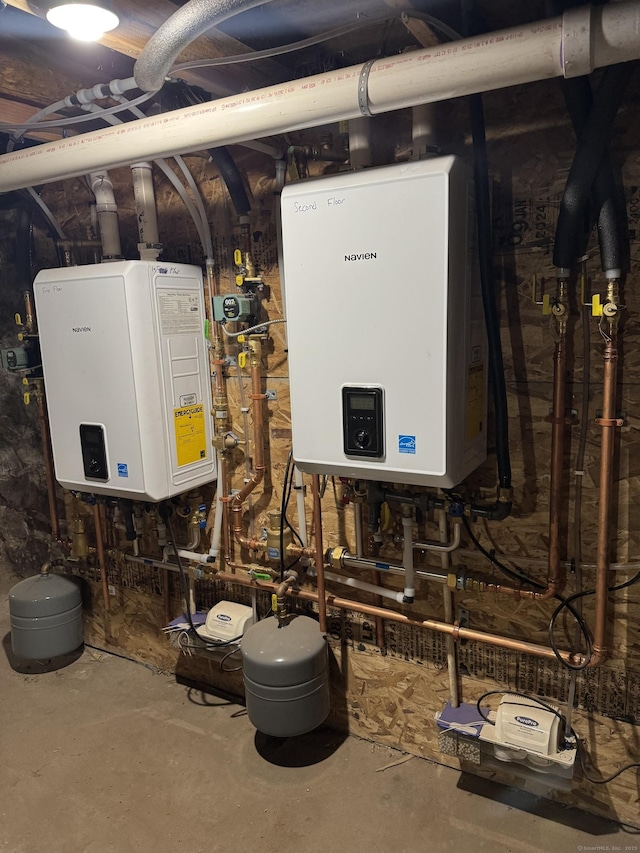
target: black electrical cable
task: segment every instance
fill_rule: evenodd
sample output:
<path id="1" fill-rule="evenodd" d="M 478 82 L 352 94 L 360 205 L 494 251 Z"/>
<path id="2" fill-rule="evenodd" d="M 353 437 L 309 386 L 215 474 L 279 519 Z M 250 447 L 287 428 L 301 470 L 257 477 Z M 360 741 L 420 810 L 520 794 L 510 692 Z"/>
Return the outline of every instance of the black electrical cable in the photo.
<path id="1" fill-rule="evenodd" d="M 545 585 L 531 578 L 527 575 L 519 571 L 515 571 L 507 567 L 485 548 L 481 544 L 473 532 L 466 516 L 462 516 L 462 521 L 468 536 L 476 548 L 481 553 L 494 565 L 507 576 L 513 580 L 532 586 L 537 589 L 542 590 L 546 589 Z"/>
<path id="2" fill-rule="evenodd" d="M 227 653 L 221 660 L 219 664 L 219 668 L 221 672 L 226 673 L 232 673 L 237 672 L 242 670 L 242 665 L 229 669 L 224 667 L 225 661 L 230 657 L 236 654 L 240 651 L 239 647 Z"/>
<path id="3" fill-rule="evenodd" d="M 288 455 L 283 479 L 282 490 L 280 515 L 279 534 L 279 552 L 280 574 L 280 583 L 284 581 L 285 564 L 284 559 L 284 518 L 286 503 L 286 495 L 287 485 L 292 458 L 292 450 Z"/>
<path id="4" fill-rule="evenodd" d="M 560 598 L 560 603 L 555 610 L 551 618 L 549 628 L 549 636 L 551 638 L 557 619 L 564 608 L 570 609 L 572 613 L 571 606 L 573 602 L 588 596 L 595 595 L 596 589 L 591 589 L 577 592 L 566 598 Z M 640 571 L 631 578 L 625 582 L 607 588 L 609 593 L 620 591 L 633 585 L 640 581 Z M 582 665 L 578 668 L 584 668 Z"/>
<path id="5" fill-rule="evenodd" d="M 591 635 L 588 626 L 581 613 L 572 605 L 572 601 L 585 593 L 581 593 L 566 599 L 558 594 L 554 595 L 555 599 L 561 602 L 561 607 L 566 607 L 576 621 L 585 643 L 584 661 L 579 664 L 573 664 L 562 657 L 553 637 L 553 633 L 558 610 L 552 616 L 549 625 L 549 641 L 551 649 L 561 665 L 570 670 L 578 671 L 587 667 L 591 658 L 592 650 Z M 521 572 L 512 570 L 507 567 L 485 548 L 481 544 L 473 532 L 466 517 L 462 516 L 463 525 L 473 544 L 487 559 L 509 578 L 529 585 L 539 590 L 545 590 L 546 586 Z"/>
<path id="6" fill-rule="evenodd" d="M 562 722 L 564 722 L 564 716 L 556 709 L 550 705 L 539 699 L 518 691 L 508 690 L 494 690 L 488 691 L 481 695 L 477 701 L 476 706 L 480 717 L 488 724 L 495 726 L 495 721 L 491 720 L 483 712 L 481 706 L 482 701 L 487 698 L 494 695 L 507 695 L 519 697 L 535 703 L 552 713 Z"/>
<path id="7" fill-rule="evenodd" d="M 549 711 L 560 720 L 563 725 L 567 723 L 564 715 L 552 706 L 537 698 L 521 692 L 508 690 L 506 691 L 494 690 L 488 691 L 481 695 L 477 701 L 476 706 L 479 716 L 488 724 L 495 726 L 495 722 L 487 717 L 483 712 L 481 705 L 482 701 L 492 695 L 511 695 L 528 700 Z M 635 767 L 640 767 L 640 762 L 634 762 L 624 766 L 610 776 L 598 779 L 589 775 L 586 768 L 584 758 L 585 749 L 574 729 L 570 728 L 571 735 L 575 738 L 576 750 L 583 776 L 590 782 L 594 784 L 607 784 L 615 779 L 624 772 Z"/>
<path id="8" fill-rule="evenodd" d="M 288 454 L 283 481 L 281 504 L 279 534 L 280 570 L 280 577 L 281 583 L 284 579 L 285 566 L 284 559 L 284 534 L 285 526 L 289 528 L 294 536 L 302 547 L 305 547 L 302 539 L 290 522 L 287 516 L 287 510 L 292 490 L 295 470 L 295 464 L 293 463 L 292 450 Z M 297 564 L 301 559 L 299 555 L 290 565 L 290 568 Z"/>
<path id="9" fill-rule="evenodd" d="M 282 517 L 286 526 L 290 529 L 292 534 L 301 546 L 304 547 L 304 543 L 298 532 L 291 523 L 287 515 L 287 511 L 294 486 L 295 468 L 295 462 L 290 469 L 285 501 L 284 506 L 284 511 Z"/>
<path id="10" fill-rule="evenodd" d="M 577 739 L 578 749 L 578 756 L 582 773 L 585 778 L 590 782 L 594 784 L 607 784 L 615 779 L 624 772 L 635 767 L 640 767 L 640 763 L 636 762 L 628 764 L 609 776 L 599 779 L 589 775 L 586 768 L 584 760 L 583 747 L 579 739 Z"/>

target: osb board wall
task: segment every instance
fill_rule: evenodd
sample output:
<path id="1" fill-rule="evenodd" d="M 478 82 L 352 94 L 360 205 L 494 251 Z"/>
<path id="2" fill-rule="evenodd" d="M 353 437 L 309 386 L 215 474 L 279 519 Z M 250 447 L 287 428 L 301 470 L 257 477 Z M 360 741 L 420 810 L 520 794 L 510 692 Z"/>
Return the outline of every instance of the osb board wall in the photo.
<path id="1" fill-rule="evenodd" d="M 559 199 L 575 145 L 556 85 L 547 83 L 490 94 L 485 97 L 494 197 L 495 248 L 509 401 L 515 513 L 503 523 L 476 524 L 476 535 L 499 552 L 524 560 L 522 567 L 541 579 L 545 576 L 550 428 L 546 420 L 550 408 L 553 340 L 548 323 L 530 297 L 532 278 L 547 279 L 552 275 L 550 247 Z M 350 643 L 342 629 L 332 640 L 343 698 L 334 702 L 334 717 L 355 732 L 425 756 L 438 757 L 434 716 L 448 695 L 441 640 L 420 632 L 403 632 L 391 623 L 386 624 L 387 655 L 380 654 L 368 637 Z M 605 670 L 580 680 L 578 701 L 593 713 L 575 720 L 603 771 L 609 772 L 637 755 L 636 728 L 622 721 L 638 719 L 640 652 L 637 619 L 638 592 L 633 589 L 615 597 L 610 623 L 611 654 Z M 103 619 L 97 591 L 89 618 L 89 636 L 156 665 L 179 668 L 185 665 L 159 630 L 165 620 L 162 589 L 141 575 L 135 582 L 113 563 L 108 577 L 114 589 L 109 618 Z M 632 273 L 625 284 L 625 340 L 621 371 L 621 411 L 627 412 L 618 451 L 614 561 L 639 561 L 635 499 L 638 486 L 638 360 L 635 355 L 640 301 L 636 295 L 637 275 Z M 291 427 L 283 327 L 275 326 L 264 358 L 265 388 L 276 390 L 276 399 L 265 407 L 268 436 L 266 481 L 253 502 L 255 531 L 266 525 L 267 510 L 279 507 Z M 477 645 L 460 648 L 463 700 L 472 702 L 486 687 L 522 687 L 552 698 L 566 697 L 566 678 L 556 667 L 510 657 Z M 267 283 L 264 306 L 271 320 L 279 318 L 282 310 L 274 229 L 272 164 L 237 150 L 254 196 L 251 227 L 254 251 Z M 456 604 L 468 608 L 472 627 L 544 643 L 552 606 L 464 593 L 456 596 Z M 204 193 L 214 235 L 216 270 L 220 292 L 232 289 L 231 250 L 236 243 L 228 198 L 204 157 L 187 158 Z M 638 88 L 631 91 L 618 120 L 613 152 L 627 187 L 632 260 L 637 260 L 638 189 L 640 174 L 636 149 Z M 579 779 L 565 800 L 631 823 L 638 822 L 637 776 L 630 771 L 610 786 L 596 788 Z M 195 263 L 202 259 L 194 228 L 163 178 L 156 176 L 161 234 L 167 245 L 167 257 Z M 593 584 L 599 430 L 590 422 L 584 478 L 583 549 L 585 588 Z M 89 195 L 81 179 L 45 187 L 45 198 L 71 236 L 86 237 Z M 350 508 L 342 507 L 340 484 L 329 481 L 323 504 L 325 545 L 354 544 Z M 459 101 L 439 107 L 443 149 L 469 156 L 466 105 Z M 114 171 L 126 255 L 134 257 L 137 240 L 133 199 L 127 169 Z M 569 379 L 576 410 L 580 404 L 582 326 L 574 303 L 573 346 Z M 415 606 L 403 609 L 410 615 L 442 617 L 441 591 L 421 584 Z M 600 344 L 596 324 L 591 322 L 591 420 L 595 419 L 601 387 Z M 496 482 L 493 456 L 470 480 L 473 486 L 490 494 Z M 391 518 L 385 530 L 384 556 L 400 561 L 399 527 Z M 222 678 L 207 664 L 191 663 L 200 678 L 237 690 L 238 676 Z M 490 565 L 466 548 L 453 561 L 490 575 Z M 571 477 L 567 477 L 565 540 L 570 541 L 573 512 Z M 234 407 L 234 432 L 244 438 L 234 377 L 228 383 Z M 234 451 L 234 488 L 241 484 L 244 471 L 243 448 Z M 397 116 L 398 146 L 406 151 L 406 117 Z M 40 266 L 52 263 L 50 245 L 38 240 Z M 436 539 L 438 531 L 431 518 L 415 534 Z M 594 291 L 603 292 L 596 259 L 590 264 Z M 572 427 L 566 470 L 575 458 L 577 427 Z M 172 580 L 172 613 L 180 612 L 179 594 Z M 562 645 L 574 631 L 569 620 L 557 639 Z M 204 583 L 198 583 L 198 594 L 204 605 L 209 601 Z M 585 601 L 585 615 L 591 618 L 591 601 Z M 400 589 L 402 579 L 392 578 L 388 582 Z M 630 576 L 621 568 L 615 580 Z M 93 585 L 96 570 L 88 569 Z"/>

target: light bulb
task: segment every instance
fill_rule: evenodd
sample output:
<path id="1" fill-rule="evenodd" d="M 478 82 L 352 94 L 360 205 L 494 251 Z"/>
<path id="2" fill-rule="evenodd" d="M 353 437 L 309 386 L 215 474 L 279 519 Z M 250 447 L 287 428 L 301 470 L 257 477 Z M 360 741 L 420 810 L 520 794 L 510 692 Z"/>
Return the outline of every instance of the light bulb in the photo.
<path id="1" fill-rule="evenodd" d="M 106 32 L 115 28 L 119 23 L 118 17 L 113 13 L 97 6 L 72 2 L 64 5 L 56 6 L 47 12 L 46 16 L 48 21 L 55 26 L 68 31 L 73 38 L 84 41 L 96 41 Z"/>

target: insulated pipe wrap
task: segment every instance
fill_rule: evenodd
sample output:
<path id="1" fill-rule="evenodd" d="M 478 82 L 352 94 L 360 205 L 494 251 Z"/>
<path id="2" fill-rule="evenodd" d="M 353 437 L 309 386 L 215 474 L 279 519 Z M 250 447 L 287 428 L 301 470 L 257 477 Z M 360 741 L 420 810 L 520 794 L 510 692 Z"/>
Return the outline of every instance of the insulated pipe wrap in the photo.
<path id="1" fill-rule="evenodd" d="M 623 266 L 623 250 L 617 196 L 617 186 L 608 153 L 606 149 L 599 165 L 592 190 L 591 201 L 593 207 L 592 218 L 597 217 L 597 226 L 600 248 L 601 265 L 603 270 L 620 270 Z M 584 76 L 564 82 L 563 89 L 567 106 L 578 141 L 588 120 L 593 101 L 590 83 Z M 559 258 L 562 267 L 570 267 L 574 259 L 568 251 L 568 247 L 564 247 Z M 585 251 L 586 238 L 576 247 L 575 256 L 580 257 Z"/>
<path id="2" fill-rule="evenodd" d="M 159 90 L 178 56 L 190 43 L 213 27 L 238 14 L 264 4 L 265 0 L 192 0 L 178 9 L 155 33 L 147 43 L 134 66 L 134 78 L 139 88 L 146 92 L 153 92 Z"/>
<path id="3" fill-rule="evenodd" d="M 569 173 L 559 212 L 554 248 L 553 263 L 557 268 L 570 268 L 578 256 L 585 209 L 604 156 L 614 120 L 627 85 L 635 66 L 631 64 L 624 64 L 609 67 L 595 96 L 593 107 L 579 140 L 578 148 Z"/>

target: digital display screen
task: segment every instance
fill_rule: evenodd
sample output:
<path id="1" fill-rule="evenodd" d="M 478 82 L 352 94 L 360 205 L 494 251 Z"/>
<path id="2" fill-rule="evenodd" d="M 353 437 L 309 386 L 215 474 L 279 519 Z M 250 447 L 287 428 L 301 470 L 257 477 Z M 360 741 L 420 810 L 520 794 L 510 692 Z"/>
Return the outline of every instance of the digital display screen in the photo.
<path id="1" fill-rule="evenodd" d="M 350 408 L 365 411 L 375 411 L 375 397 L 372 395 L 350 395 L 349 398 Z"/>

